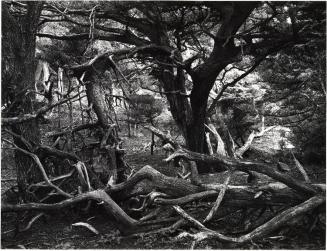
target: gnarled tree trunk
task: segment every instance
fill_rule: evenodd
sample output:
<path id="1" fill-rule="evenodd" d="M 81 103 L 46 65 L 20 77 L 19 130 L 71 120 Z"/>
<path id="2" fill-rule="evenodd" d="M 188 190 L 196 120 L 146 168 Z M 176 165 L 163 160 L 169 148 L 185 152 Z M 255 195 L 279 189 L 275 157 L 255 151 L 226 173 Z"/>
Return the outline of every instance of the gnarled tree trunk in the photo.
<path id="1" fill-rule="evenodd" d="M 3 100 L 11 105 L 5 112 L 8 117 L 29 113 L 33 111 L 34 94 L 26 94 L 28 89 L 34 89 L 34 76 L 36 64 L 35 55 L 35 41 L 39 18 L 42 8 L 42 2 L 27 2 L 27 13 L 19 18 L 14 18 L 10 13 L 6 4 L 2 4 L 2 87 L 2 94 Z M 17 177 L 19 190 L 24 193 L 28 184 L 39 181 L 41 178 L 37 169 L 33 168 L 34 164 L 30 157 L 15 151 L 15 159 L 17 171 Z M 15 125 L 11 129 L 17 134 L 21 135 L 26 139 L 36 144 L 40 143 L 40 136 L 38 120 L 30 121 Z M 19 147 L 26 149 L 26 147 L 22 141 L 16 137 L 15 142 Z"/>

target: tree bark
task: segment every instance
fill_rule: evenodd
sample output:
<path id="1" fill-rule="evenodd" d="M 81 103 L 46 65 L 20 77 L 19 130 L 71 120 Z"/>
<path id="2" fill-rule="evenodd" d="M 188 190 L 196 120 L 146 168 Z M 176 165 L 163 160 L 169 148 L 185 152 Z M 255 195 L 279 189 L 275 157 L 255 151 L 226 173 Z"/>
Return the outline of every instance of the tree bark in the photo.
<path id="1" fill-rule="evenodd" d="M 16 19 L 11 14 L 6 4 L 2 2 L 2 42 L 2 88 L 3 86 L 2 95 L 5 101 L 11 103 L 11 108 L 5 111 L 7 117 L 11 117 L 33 112 L 34 95 L 29 94 L 25 96 L 27 89 L 34 89 L 34 76 L 36 64 L 35 55 L 35 42 L 38 23 L 42 8 L 43 2 L 26 2 L 27 7 L 26 14 Z M 15 160 L 17 172 L 17 181 L 20 192 L 24 194 L 28 185 L 41 180 L 41 176 L 36 168 L 31 158 L 23 154 L 15 151 Z M 16 125 L 12 125 L 12 131 L 36 145 L 40 143 L 40 133 L 38 121 L 35 119 Z M 15 138 L 15 144 L 20 147 L 26 149 L 25 145 L 19 138 Z"/>

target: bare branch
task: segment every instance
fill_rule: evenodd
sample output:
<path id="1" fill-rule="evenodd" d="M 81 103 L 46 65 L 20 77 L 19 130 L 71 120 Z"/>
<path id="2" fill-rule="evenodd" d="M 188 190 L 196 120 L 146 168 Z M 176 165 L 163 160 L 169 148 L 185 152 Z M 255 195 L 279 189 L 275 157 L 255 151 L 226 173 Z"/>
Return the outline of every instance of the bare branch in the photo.
<path id="1" fill-rule="evenodd" d="M 224 169 L 231 170 L 237 170 L 245 172 L 253 171 L 264 174 L 274 179 L 283 183 L 299 192 L 304 193 L 310 195 L 314 195 L 318 192 L 315 188 L 310 185 L 294 179 L 294 178 L 284 173 L 281 173 L 274 169 L 264 163 L 240 160 L 230 158 L 219 155 L 211 156 L 199 153 L 194 152 L 181 148 L 174 153 L 165 160 L 169 161 L 177 157 L 195 161 L 200 161 L 202 162 L 215 164 L 214 168 L 218 170 Z"/>
<path id="2" fill-rule="evenodd" d="M 14 149 L 20 151 L 29 156 L 34 160 L 41 173 L 46 184 L 54 189 L 60 194 L 67 198 L 72 198 L 73 196 L 65 192 L 61 189 L 52 183 L 50 179 L 48 177 L 43 166 L 38 157 L 38 156 L 19 147 L 13 143 L 5 139 L 2 139 L 6 142 L 14 146 Z"/>
<path id="3" fill-rule="evenodd" d="M 223 185 L 223 187 L 220 191 L 216 201 L 215 201 L 214 205 L 207 216 L 203 222 L 205 223 L 206 222 L 210 221 L 216 213 L 224 197 L 226 191 L 228 187 L 228 185 L 230 181 L 232 176 L 232 172 L 228 172 L 228 174 L 225 181 Z"/>
<path id="4" fill-rule="evenodd" d="M 11 125 L 22 123 L 35 119 L 36 119 L 50 110 L 55 107 L 62 104 L 67 102 L 75 98 L 80 94 L 78 93 L 71 97 L 65 98 L 51 104 L 49 104 L 43 107 L 38 110 L 33 114 L 25 114 L 22 116 L 6 118 L 1 118 L 1 122 L 2 126 L 6 126 Z"/>
<path id="5" fill-rule="evenodd" d="M 301 164 L 297 159 L 293 153 L 294 152 L 291 152 L 296 166 L 297 168 L 300 172 L 304 178 L 304 179 L 306 182 L 310 182 L 310 179 L 306 172 L 304 168 Z"/>

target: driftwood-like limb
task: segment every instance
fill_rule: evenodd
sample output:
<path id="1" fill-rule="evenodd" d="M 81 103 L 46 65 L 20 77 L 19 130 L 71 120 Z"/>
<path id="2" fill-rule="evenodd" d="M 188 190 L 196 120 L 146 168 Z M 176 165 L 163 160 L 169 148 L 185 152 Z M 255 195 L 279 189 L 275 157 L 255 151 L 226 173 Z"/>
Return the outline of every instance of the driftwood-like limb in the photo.
<path id="1" fill-rule="evenodd" d="M 50 211 L 62 209 L 68 206 L 73 205 L 80 202 L 88 200 L 94 200 L 99 202 L 103 202 L 103 205 L 109 215 L 113 216 L 117 223 L 117 226 L 121 232 L 126 233 L 135 230 L 138 222 L 126 214 L 110 197 L 104 190 L 97 190 L 85 193 L 84 193 L 72 198 L 67 199 L 61 202 L 52 204 L 34 203 L 19 204 L 17 205 L 3 204 L 2 202 L 1 208 L 2 212 L 9 212 L 11 211 L 16 212 L 29 210 Z"/>
<path id="2" fill-rule="evenodd" d="M 204 225 L 189 215 L 179 206 L 173 206 L 173 207 L 177 213 L 181 215 L 183 218 L 192 223 L 192 224 L 200 229 L 207 229 Z"/>
<path id="3" fill-rule="evenodd" d="M 207 198 L 212 197 L 218 194 L 218 192 L 216 191 L 210 190 L 212 191 L 205 191 L 188 195 L 183 197 L 173 199 L 157 198 L 155 201 L 156 204 L 163 205 L 181 205 L 192 202 L 198 200 Z"/>
<path id="4" fill-rule="evenodd" d="M 40 218 L 45 215 L 43 214 L 45 213 L 40 213 L 38 214 L 32 218 L 26 226 L 26 227 L 18 231 L 20 232 L 24 232 L 30 229 L 33 224 L 34 223 Z"/>
<path id="5" fill-rule="evenodd" d="M 235 151 L 236 155 L 238 158 L 242 158 L 243 154 L 249 149 L 254 139 L 254 138 L 263 136 L 265 133 L 275 128 L 275 126 L 271 126 L 267 128 L 263 128 L 265 127 L 263 126 L 260 132 L 257 133 L 254 131 L 251 132 L 243 146 L 242 146 Z"/>
<path id="6" fill-rule="evenodd" d="M 297 159 L 293 153 L 294 152 L 291 152 L 295 163 L 295 165 L 302 175 L 304 179 L 306 182 L 310 182 L 310 179 L 308 175 L 307 174 L 307 173 L 304 168 L 301 164 Z"/>
<path id="7" fill-rule="evenodd" d="M 225 145 L 218 132 L 213 124 L 206 125 L 205 123 L 205 126 L 214 136 L 217 142 L 217 146 L 216 151 L 217 154 L 220 154 L 224 156 L 227 156 L 227 151 L 226 153 Z"/>
<path id="8" fill-rule="evenodd" d="M 196 200 L 216 197 L 218 193 L 225 186 L 222 184 L 204 184 L 196 185 L 182 179 L 166 176 L 149 166 L 145 166 L 138 171 L 129 179 L 124 182 L 106 188 L 106 191 L 111 194 L 120 194 L 119 200 L 120 199 L 143 193 L 144 194 L 151 192 L 154 189 L 163 192 L 172 198 L 157 198 L 154 200 L 156 204 L 169 205 L 181 205 Z M 296 190 L 290 188 L 282 183 L 275 182 L 259 186 L 241 186 L 229 185 L 225 194 L 225 200 L 223 201 L 223 205 L 246 206 L 277 205 L 293 205 L 299 203 L 308 198 L 306 194 L 300 193 L 296 193 Z M 260 191 L 267 192 L 272 195 L 268 198 L 261 196 L 258 198 L 254 198 L 255 194 Z M 321 184 L 312 184 L 313 187 L 322 193 L 325 193 L 325 186 Z M 143 186 L 141 186 L 134 191 L 132 191 L 137 184 L 144 180 L 150 181 Z"/>
<path id="9" fill-rule="evenodd" d="M 93 227 L 93 226 L 88 223 L 82 222 L 78 222 L 71 225 L 74 226 L 80 226 L 84 227 L 88 229 L 96 235 L 100 234 L 98 233 L 100 232 Z"/>
<path id="10" fill-rule="evenodd" d="M 165 134 L 161 131 L 153 126 L 146 125 L 142 127 L 144 127 L 144 128 L 149 130 L 155 134 L 155 135 L 164 140 L 172 145 L 175 149 L 180 148 L 180 145 L 170 136 Z"/>
<path id="11" fill-rule="evenodd" d="M 176 149 L 180 149 L 182 146 L 177 143 L 168 133 L 168 135 L 163 133 L 163 132 L 156 128 L 152 126 L 144 126 L 144 128 L 149 130 L 157 136 L 167 142 L 169 142 L 172 147 L 176 150 Z M 201 184 L 201 180 L 200 180 L 196 163 L 193 161 L 189 161 L 189 165 L 191 174 L 191 182 L 194 184 Z M 170 160 L 165 159 L 164 161 L 168 162 Z"/>
<path id="12" fill-rule="evenodd" d="M 190 216 L 184 211 L 180 213 L 184 218 L 199 228 L 201 232 L 194 234 L 184 233 L 179 237 L 184 237 L 189 236 L 198 241 L 203 240 L 209 238 L 215 238 L 221 241 L 228 242 L 243 243 L 260 238 L 272 232 L 297 217 L 316 208 L 325 202 L 325 198 L 321 196 L 315 196 L 302 203 L 294 207 L 292 207 L 282 212 L 267 222 L 255 229 L 251 232 L 242 236 L 238 237 L 231 237 L 223 235 L 215 231 L 213 231 L 200 224 Z"/>
<path id="13" fill-rule="evenodd" d="M 139 233 L 133 234 L 130 236 L 135 236 L 137 237 L 141 235 L 142 237 L 145 236 L 157 234 L 167 233 L 172 233 L 187 223 L 187 221 L 183 219 L 179 219 L 177 222 L 172 225 L 168 227 L 162 228 L 155 230 L 144 233 Z"/>
<path id="14" fill-rule="evenodd" d="M 203 191 L 204 189 L 179 178 L 166 176 L 153 168 L 147 165 L 142 168 L 138 171 L 129 179 L 121 183 L 117 184 L 111 186 L 106 188 L 106 191 L 110 193 L 116 193 L 120 191 L 124 191 L 132 189 L 136 184 L 144 180 L 149 180 L 158 189 L 163 191 L 167 194 L 173 196 L 182 196 Z"/>
<path id="15" fill-rule="evenodd" d="M 204 134 L 206 135 L 206 140 L 208 147 L 209 155 L 213 155 L 213 150 L 210 138 L 210 134 L 208 133 Z"/>
<path id="16" fill-rule="evenodd" d="M 201 161 L 206 163 L 215 164 L 214 168 L 217 171 L 226 170 L 230 169 L 235 171 L 236 170 L 244 172 L 252 171 L 264 174 L 274 179 L 283 183 L 301 193 L 304 193 L 308 195 L 315 195 L 318 191 L 314 187 L 309 184 L 296 180 L 289 175 L 280 172 L 276 170 L 272 167 L 264 163 L 258 162 L 239 160 L 218 155 L 211 156 L 199 153 L 194 152 L 184 149 L 179 149 L 165 160 L 168 161 L 178 157 L 183 158 L 189 160 L 197 161 Z"/>
<path id="17" fill-rule="evenodd" d="M 253 130 L 250 135 L 248 137 L 246 141 L 243 146 L 242 146 L 236 150 L 236 153 L 235 151 L 237 157 L 242 158 L 243 154 L 247 151 L 252 143 L 254 138 L 255 138 L 256 133 Z"/>
<path id="18" fill-rule="evenodd" d="M 232 176 L 232 172 L 228 172 L 228 174 L 225 181 L 223 185 L 223 187 L 220 191 L 216 201 L 215 201 L 214 205 L 207 216 L 203 222 L 205 223 L 206 222 L 210 221 L 216 213 L 224 197 L 226 191 L 228 187 L 228 185 L 230 181 Z"/>
<path id="19" fill-rule="evenodd" d="M 12 145 L 13 145 L 15 150 L 18 150 L 31 157 L 35 162 L 41 173 L 44 180 L 48 186 L 53 188 L 54 189 L 60 194 L 67 198 L 72 198 L 73 196 L 68 193 L 67 193 L 52 183 L 48 176 L 47 175 L 43 166 L 38 156 L 19 147 L 13 143 L 5 139 L 3 139 L 3 140 Z"/>
<path id="20" fill-rule="evenodd" d="M 83 162 L 79 161 L 73 166 L 75 166 L 78 173 L 78 177 L 82 186 L 83 186 L 85 191 L 89 191 L 93 189 L 92 188 L 90 184 L 89 177 L 86 166 L 85 165 Z"/>
<path id="21" fill-rule="evenodd" d="M 72 176 L 75 171 L 74 168 L 73 170 L 66 174 L 61 175 L 54 178 L 51 178 L 50 181 L 52 182 L 68 178 Z M 47 183 L 44 181 L 34 184 L 32 184 L 26 189 L 29 190 L 33 187 L 38 187 L 47 186 Z"/>

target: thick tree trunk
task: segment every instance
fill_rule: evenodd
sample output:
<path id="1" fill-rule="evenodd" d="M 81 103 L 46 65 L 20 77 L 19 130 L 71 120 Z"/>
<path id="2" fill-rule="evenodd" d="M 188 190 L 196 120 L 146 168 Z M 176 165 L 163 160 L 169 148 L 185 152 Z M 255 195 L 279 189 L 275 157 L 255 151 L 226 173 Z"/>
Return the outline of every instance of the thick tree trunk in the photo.
<path id="1" fill-rule="evenodd" d="M 189 101 L 186 94 L 184 69 L 180 66 L 177 66 L 177 70 L 175 74 L 173 67 L 166 67 L 162 69 L 159 78 L 163 83 L 164 87 L 174 120 L 182 131 L 185 139 L 187 147 L 193 151 L 201 153 L 207 153 L 207 147 L 205 139 L 205 129 L 204 125 L 206 117 L 207 104 L 209 93 L 219 73 L 229 64 L 235 61 L 240 51 L 235 46 L 232 37 L 250 14 L 257 4 L 242 3 L 238 7 L 227 3 L 225 7 L 217 6 L 224 14 L 221 26 L 215 36 L 215 40 L 214 47 L 209 57 L 201 64 L 189 71 L 190 76 L 192 77 L 193 86 Z M 167 36 L 163 34 L 157 42 L 169 47 L 169 41 L 165 41 Z M 172 55 L 179 61 L 183 61 L 181 54 L 174 49 Z M 159 60 L 169 64 L 174 64 L 173 60 L 163 58 Z M 199 172 L 206 172 L 208 169 L 198 165 Z M 178 49 L 181 50 L 181 45 L 177 45 Z"/>
<path id="2" fill-rule="evenodd" d="M 167 67 L 166 69 L 162 70 L 158 78 L 162 81 L 168 102 L 169 102 L 171 112 L 174 119 L 184 137 L 187 147 L 193 151 L 201 153 L 207 153 L 208 149 L 205 138 L 205 127 L 204 127 L 206 115 L 207 100 L 209 92 L 206 94 L 197 102 L 192 103 L 192 94 L 190 103 L 189 98 L 186 93 L 185 80 L 185 74 L 182 68 L 177 68 L 177 73 L 174 77 L 174 72 L 172 67 Z M 201 164 L 198 167 L 200 173 L 208 172 L 210 170 Z"/>
<path id="3" fill-rule="evenodd" d="M 28 89 L 34 89 L 34 76 L 36 64 L 35 55 L 35 42 L 38 22 L 42 7 L 42 2 L 27 2 L 27 13 L 23 16 L 16 20 L 10 13 L 6 5 L 2 3 L 2 42 L 2 88 L 2 96 L 6 102 L 11 103 L 11 108 L 7 112 L 6 116 L 10 117 L 33 112 L 34 95 L 25 95 Z M 31 158 L 18 152 L 15 152 L 15 159 L 17 171 L 17 179 L 20 192 L 25 193 L 27 185 L 41 180 L 41 177 Z M 17 134 L 21 135 L 29 141 L 36 144 L 40 143 L 40 134 L 38 120 L 32 120 L 12 127 L 12 130 Z M 23 142 L 16 138 L 15 142 L 19 147 L 27 149 Z"/>
<path id="4" fill-rule="evenodd" d="M 92 103 L 92 107 L 97 116 L 100 126 L 104 128 L 108 128 L 110 124 L 110 116 L 108 108 L 106 102 L 102 87 L 101 86 L 101 79 L 93 76 L 91 81 L 86 82 L 86 90 L 88 101 L 91 106 Z"/>
<path id="5" fill-rule="evenodd" d="M 110 116 L 101 84 L 101 78 L 96 76 L 94 74 L 91 81 L 87 81 L 86 86 L 86 91 L 88 100 L 90 105 L 92 105 L 93 109 L 97 116 L 99 124 L 103 130 L 104 134 L 101 136 L 103 137 L 101 145 L 100 149 L 94 149 L 93 154 L 93 167 L 95 171 L 100 173 L 100 175 L 104 180 L 105 183 L 111 178 L 115 183 L 117 179 L 117 163 L 116 158 L 115 149 L 111 147 L 107 147 L 107 145 L 111 144 L 109 134 L 105 139 L 105 135 L 109 129 L 110 125 Z"/>

